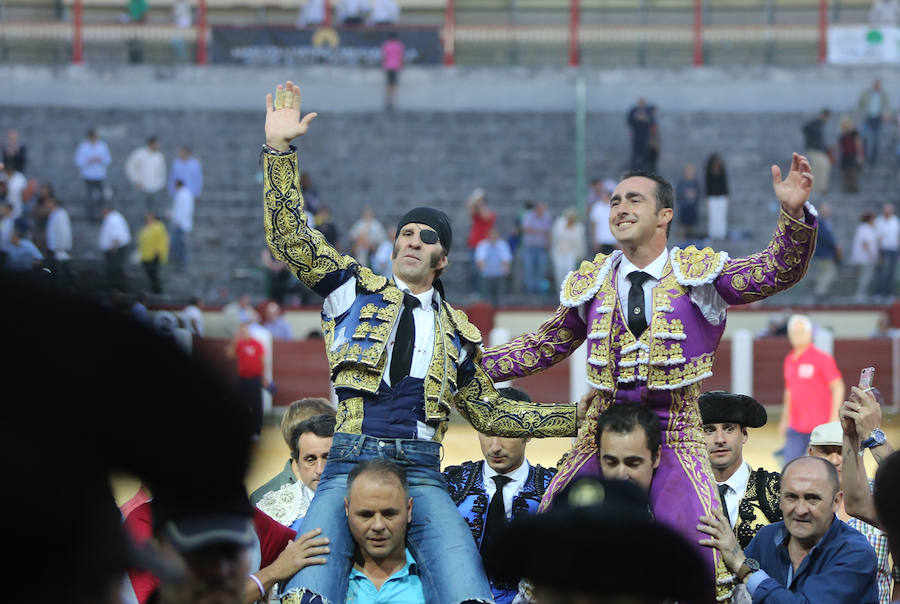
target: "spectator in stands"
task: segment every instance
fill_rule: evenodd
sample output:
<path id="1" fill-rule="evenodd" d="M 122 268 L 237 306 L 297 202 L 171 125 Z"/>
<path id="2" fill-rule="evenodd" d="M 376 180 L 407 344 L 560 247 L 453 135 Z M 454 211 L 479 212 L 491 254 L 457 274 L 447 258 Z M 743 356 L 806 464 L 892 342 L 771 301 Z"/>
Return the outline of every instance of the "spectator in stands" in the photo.
<path id="1" fill-rule="evenodd" d="M 388 228 L 386 238 L 375 251 L 372 262 L 372 270 L 377 274 L 389 277 L 392 275 L 392 257 L 394 245 L 396 238 L 396 227 L 392 226 Z"/>
<path id="2" fill-rule="evenodd" d="M 33 206 L 33 223 L 32 233 L 34 243 L 41 249 L 46 251 L 46 228 L 49 212 L 45 203 L 47 199 L 54 196 L 53 188 L 51 184 L 45 182 L 38 185 L 36 197 Z M 0 199 L 3 199 L 2 192 L 3 183 L 0 183 Z"/>
<path id="3" fill-rule="evenodd" d="M 551 238 L 551 254 L 554 278 L 553 288 L 559 287 L 569 272 L 577 268 L 586 255 L 586 236 L 584 225 L 579 219 L 577 209 L 573 207 L 565 210 L 554 222 Z"/>
<path id="4" fill-rule="evenodd" d="M 128 0 L 128 13 L 131 21 L 137 23 L 144 23 L 146 20 L 147 14 L 150 8 L 147 0 Z"/>
<path id="5" fill-rule="evenodd" d="M 494 307 L 499 306 L 499 300 L 505 292 L 512 261 L 512 254 L 506 241 L 500 238 L 496 228 L 491 228 L 486 239 L 482 240 L 475 249 L 475 260 L 481 276 L 482 294 Z"/>
<path id="6" fill-rule="evenodd" d="M 553 220 L 544 203 L 538 202 L 532 211 L 524 216 L 522 222 L 523 236 L 522 240 L 523 266 L 526 292 L 530 294 L 547 294 L 546 281 L 548 265 L 548 249 Z"/>
<path id="7" fill-rule="evenodd" d="M 878 238 L 880 265 L 880 270 L 876 282 L 875 295 L 881 297 L 882 302 L 890 302 L 893 298 L 895 273 L 900 251 L 900 219 L 896 216 L 893 204 L 884 203 L 881 214 L 875 218 L 874 225 Z"/>
<path id="8" fill-rule="evenodd" d="M 494 226 L 496 219 L 496 214 L 489 208 L 485 190 L 479 187 L 474 189 L 466 200 L 466 207 L 472 220 L 467 240 L 467 246 L 471 253 L 471 262 L 469 274 L 471 284 L 473 289 L 478 290 L 480 283 L 480 275 L 475 258 L 475 250 L 480 242 L 487 237 L 488 233 Z"/>
<path id="9" fill-rule="evenodd" d="M 16 219 L 12 215 L 12 206 L 2 196 L 2 191 L 0 191 L 0 251 L 4 250 L 10 243 Z"/>
<path id="10" fill-rule="evenodd" d="M 273 301 L 268 303 L 265 308 L 265 314 L 263 326 L 272 334 L 272 338 L 276 340 L 289 341 L 294 339 L 293 333 L 290 325 L 284 316 L 283 312 L 278 303 Z"/>
<path id="11" fill-rule="evenodd" d="M 676 204 L 678 208 L 679 221 L 683 229 L 683 236 L 686 241 L 694 241 L 697 236 L 696 229 L 699 222 L 699 216 L 701 192 L 699 180 L 697 177 L 696 168 L 692 163 L 686 163 L 683 169 L 682 177 L 676 184 L 675 190 Z"/>
<path id="12" fill-rule="evenodd" d="M 48 255 L 48 265 L 58 285 L 65 288 L 71 284 L 72 278 L 69 264 L 73 243 L 70 218 L 68 213 L 53 195 L 45 200 L 44 204 L 48 217 L 46 225 L 46 243 Z"/>
<path id="13" fill-rule="evenodd" d="M 173 160 L 169 176 L 168 189 L 170 195 L 175 196 L 177 192 L 176 187 L 176 181 L 181 180 L 186 188 L 191 192 L 194 198 L 194 203 L 201 196 L 203 184 L 203 171 L 201 162 L 192 154 L 192 149 L 188 146 L 183 146 L 179 148 L 177 157 Z"/>
<path id="14" fill-rule="evenodd" d="M 304 200 L 310 209 L 309 216 L 314 216 L 318 214 L 320 201 L 318 188 L 314 183 L 311 174 L 307 171 L 302 171 L 300 175 L 300 185 L 304 196 Z M 318 218 L 315 223 L 318 225 Z"/>
<path id="15" fill-rule="evenodd" d="M 26 146 L 20 142 L 18 131 L 14 129 L 7 130 L 6 143 L 3 148 L 2 157 L 4 166 L 11 166 L 14 172 L 26 173 L 27 155 Z"/>
<path id="16" fill-rule="evenodd" d="M 831 219 L 831 206 L 824 203 L 819 209 L 819 230 L 813 262 L 813 265 L 816 269 L 816 279 L 814 293 L 818 299 L 824 299 L 838 275 L 838 269 L 841 262 L 843 253 L 835 235 Z"/>
<path id="17" fill-rule="evenodd" d="M 874 526 L 852 516 L 845 510 L 844 499 L 842 498 L 836 511 L 838 518 L 865 536 L 876 553 L 877 563 L 877 584 L 880 604 L 889 604 L 891 600 L 891 568 L 888 558 L 887 539 L 883 532 Z M 813 431 L 810 437 L 807 455 L 824 459 L 834 465 L 838 473 L 840 490 L 844 492 L 843 459 L 843 449 L 844 435 L 840 421 L 834 421 L 817 426 Z M 854 447 L 853 452 L 866 450 L 860 447 Z"/>
<path id="18" fill-rule="evenodd" d="M 853 602 L 872 604 L 878 601 L 876 582 L 876 556 L 865 537 L 836 517 L 842 498 L 838 473 L 829 461 L 813 457 L 801 457 L 788 463 L 782 472 L 781 507 L 784 520 L 761 528 L 744 553 L 739 546 L 730 526 L 719 510 L 715 510 L 714 516 L 702 516 L 698 528 L 709 536 L 698 543 L 719 549 L 726 567 L 746 586 L 753 601 L 806 602 L 836 603 Z"/>
<path id="19" fill-rule="evenodd" d="M 395 101 L 398 76 L 403 67 L 404 61 L 405 45 L 398 37 L 396 32 L 390 32 L 387 38 L 383 43 L 381 48 L 382 54 L 382 66 L 386 75 L 385 102 L 385 109 L 389 111 L 395 109 Z M 383 2 L 392 0 L 379 0 Z"/>
<path id="20" fill-rule="evenodd" d="M 223 308 L 223 313 L 225 321 L 228 326 L 229 332 L 235 333 L 240 325 L 244 323 L 257 324 L 261 321 L 259 314 L 253 306 L 251 302 L 251 298 L 249 294 L 242 294 L 237 300 L 226 304 Z"/>
<path id="21" fill-rule="evenodd" d="M 188 305 L 181 310 L 179 318 L 184 328 L 193 334 L 202 337 L 204 334 L 204 318 L 203 313 L 199 306 L 201 301 L 198 296 L 192 296 L 189 301 Z"/>
<path id="22" fill-rule="evenodd" d="M 181 179 L 176 179 L 174 185 L 175 189 L 170 216 L 172 228 L 171 251 L 173 261 L 176 272 L 183 272 L 188 266 L 190 259 L 190 234 L 192 230 L 195 201 L 194 194 Z"/>
<path id="23" fill-rule="evenodd" d="M 266 274 L 266 298 L 270 299 L 279 304 L 283 304 L 288 290 L 291 275 L 286 264 L 274 259 L 274 258 L 267 247 L 261 250 L 260 255 L 261 263 L 265 270 Z"/>
<path id="24" fill-rule="evenodd" d="M 250 330 L 250 321 L 244 321 L 239 325 L 238 332 L 226 348 L 226 355 L 237 360 L 237 383 L 238 393 L 249 409 L 251 421 L 250 432 L 258 437 L 262 429 L 263 413 L 262 388 L 268 388 L 269 384 L 264 375 L 265 351 L 261 343 L 252 337 Z"/>
<path id="25" fill-rule="evenodd" d="M 351 250 L 354 257 L 364 266 L 371 267 L 371 261 L 370 257 L 386 237 L 386 232 L 384 226 L 375 216 L 373 208 L 368 205 L 363 208 L 362 217 L 354 223 L 350 230 L 349 236 L 351 243 Z"/>
<path id="26" fill-rule="evenodd" d="M 331 412 L 310 417 L 298 423 L 292 430 L 290 439 L 291 467 L 295 480 L 282 484 L 279 488 L 269 490 L 261 495 L 256 503 L 256 507 L 284 525 L 298 531 L 310 504 L 313 500 L 331 448 L 335 426 L 335 415 Z"/>
<path id="27" fill-rule="evenodd" d="M 321 202 L 315 216 L 315 228 L 320 231 L 329 243 L 339 249 L 339 233 L 337 227 L 334 222 L 330 206 Z"/>
<path id="28" fill-rule="evenodd" d="M 831 114 L 829 109 L 823 108 L 819 115 L 806 122 L 802 129 L 804 138 L 805 154 L 810 162 L 814 179 L 812 196 L 824 194 L 828 190 L 831 165 L 830 151 L 825 139 L 825 128 Z"/>
<path id="29" fill-rule="evenodd" d="M 356 464 L 347 479 L 345 510 L 350 531 L 356 546 L 353 566 L 350 573 L 346 603 L 359 604 L 373 602 L 396 602 L 425 603 L 425 598 L 416 563 L 406 546 L 406 536 L 413 515 L 413 499 L 410 495 L 406 469 L 395 463 L 381 459 L 372 459 Z"/>
<path id="30" fill-rule="evenodd" d="M 840 153 L 840 162 L 843 192 L 859 192 L 859 172 L 864 162 L 865 155 L 863 141 L 852 118 L 848 116 L 841 118 L 839 143 Z"/>
<path id="31" fill-rule="evenodd" d="M 590 218 L 592 233 L 592 253 L 610 254 L 616 248 L 617 243 L 611 231 L 609 223 L 610 199 L 617 183 L 611 179 L 594 179 L 588 197 L 588 204 L 590 208 Z"/>
<path id="32" fill-rule="evenodd" d="M 336 15 L 339 22 L 346 26 L 358 26 L 364 23 L 371 8 L 367 0 L 338 0 L 336 8 Z"/>
<path id="33" fill-rule="evenodd" d="M 372 5 L 372 11 L 370 17 L 372 23 L 376 26 L 386 26 L 395 24 L 399 20 L 400 9 L 395 0 L 373 0 Z"/>
<path id="34" fill-rule="evenodd" d="M 555 473 L 555 469 L 531 464 L 525 454 L 529 438 L 505 438 L 477 433 L 483 458 L 477 461 L 467 461 L 458 466 L 449 466 L 443 473 L 451 497 L 472 531 L 473 536 L 482 554 L 488 549 L 487 544 L 512 520 L 536 514 L 542 497 Z M 510 604 L 517 594 L 516 583 L 507 583 L 491 580 L 491 588 L 496 604 Z M 531 402 L 530 395 L 516 388 L 504 388 L 499 391 L 508 398 Z"/>
<path id="35" fill-rule="evenodd" d="M 869 288 L 879 257 L 879 249 L 878 236 L 875 226 L 875 215 L 870 212 L 864 212 L 861 217 L 854 234 L 850 263 L 860 268 L 855 296 L 855 302 L 866 302 L 869 298 Z"/>
<path id="36" fill-rule="evenodd" d="M 110 288 L 119 291 L 127 291 L 125 268 L 125 263 L 127 259 L 127 250 L 131 240 L 131 233 L 127 222 L 120 212 L 113 208 L 110 203 L 106 203 L 101 209 L 102 222 L 98 238 L 98 247 L 103 254 L 105 263 L 107 283 Z"/>
<path id="37" fill-rule="evenodd" d="M 112 160 L 107 143 L 99 138 L 95 129 L 91 128 L 87 134 L 87 138 L 79 143 L 74 156 L 74 163 L 79 169 L 81 177 L 85 184 L 87 198 L 94 216 L 99 216 L 100 207 L 104 198 L 104 186 L 107 175 L 107 169 Z"/>
<path id="38" fill-rule="evenodd" d="M 784 359 L 784 389 L 782 414 L 779 426 L 779 434 L 786 438 L 784 457 L 786 463 L 805 454 L 813 428 L 827 421 L 835 420 L 844 397 L 845 387 L 842 376 L 832 356 L 812 345 L 813 324 L 805 315 L 793 315 L 788 324 L 788 336 L 793 350 Z"/>
<path id="39" fill-rule="evenodd" d="M 298 15 L 297 24 L 297 28 L 319 25 L 325 22 L 326 12 L 326 4 L 325 0 L 306 0 L 302 6 Z"/>
<path id="40" fill-rule="evenodd" d="M 30 225 L 26 219 L 20 217 L 15 220 L 9 243 L 1 249 L 7 256 L 1 268 L 17 271 L 29 271 L 40 267 L 43 260 L 43 255 L 29 238 Z"/>
<path id="41" fill-rule="evenodd" d="M 900 1 L 896 0 L 874 0 L 869 12 L 869 24 L 877 27 L 890 26 L 894 26 L 900 23 Z"/>
<path id="42" fill-rule="evenodd" d="M 767 414 L 764 407 L 751 397 L 722 391 L 713 391 L 702 393 L 698 401 L 703 425 L 703 434 L 725 516 L 737 537 L 741 547 L 746 547 L 762 526 L 782 519 L 779 506 L 780 474 L 759 468 L 755 470 L 743 459 L 743 448 L 748 438 L 747 428 L 761 428 L 767 421 Z"/>
<path id="43" fill-rule="evenodd" d="M 135 189 L 143 197 L 147 210 L 156 211 L 166 185 L 166 170 L 165 159 L 160 150 L 160 143 L 156 136 L 152 136 L 147 139 L 146 144 L 132 151 L 126 161 L 125 168 L 126 176 Z"/>
<path id="44" fill-rule="evenodd" d="M 151 293 L 158 294 L 163 292 L 160 276 L 160 267 L 168 262 L 169 250 L 169 237 L 164 223 L 156 217 L 155 213 L 147 212 L 145 216 L 145 223 L 138 234 L 137 243 L 139 258 L 151 285 Z"/>
<path id="45" fill-rule="evenodd" d="M 864 122 L 865 158 L 871 165 L 877 162 L 879 147 L 881 126 L 884 121 L 889 121 L 891 116 L 890 105 L 888 95 L 882 88 L 880 79 L 874 79 L 871 88 L 867 89 L 861 93 L 858 103 L 858 112 L 860 117 Z M 893 4 L 896 10 L 899 4 L 894 0 Z"/>
<path id="46" fill-rule="evenodd" d="M 292 402 L 282 416 L 280 428 L 284 442 L 290 452 L 292 448 L 291 439 L 294 428 L 304 421 L 316 416 L 323 414 L 334 416 L 336 412 L 330 401 L 324 398 L 314 397 L 309 397 Z M 295 483 L 300 477 L 300 472 L 291 455 L 286 462 L 281 472 L 253 492 L 249 498 L 254 507 L 266 493 L 279 490 L 283 485 Z"/>
<path id="47" fill-rule="evenodd" d="M 23 214 L 23 193 L 28 183 L 27 179 L 24 174 L 16 169 L 15 163 L 3 164 L 0 180 L 6 181 L 6 201 L 12 206 L 13 218 L 17 218 Z"/>
<path id="48" fill-rule="evenodd" d="M 708 158 L 706 163 L 705 182 L 707 199 L 708 219 L 708 237 L 712 239 L 725 240 L 728 235 L 728 224 L 727 215 L 729 200 L 729 193 L 726 169 L 724 160 L 719 154 L 713 153 Z"/>
<path id="49" fill-rule="evenodd" d="M 637 100 L 637 104 L 630 109 L 626 117 L 626 122 L 629 127 L 632 145 L 629 167 L 633 170 L 650 170 L 655 161 L 653 157 L 654 151 L 651 147 L 653 140 L 653 135 L 656 125 L 655 107 L 648 105 L 646 99 L 642 97 Z"/>
<path id="50" fill-rule="evenodd" d="M 659 421 L 654 412 L 643 403 L 628 403 L 614 404 L 598 415 L 596 437 L 599 464 L 601 475 L 606 479 L 627 480 L 640 487 L 643 492 L 649 493 L 653 476 L 660 463 L 662 433 Z"/>

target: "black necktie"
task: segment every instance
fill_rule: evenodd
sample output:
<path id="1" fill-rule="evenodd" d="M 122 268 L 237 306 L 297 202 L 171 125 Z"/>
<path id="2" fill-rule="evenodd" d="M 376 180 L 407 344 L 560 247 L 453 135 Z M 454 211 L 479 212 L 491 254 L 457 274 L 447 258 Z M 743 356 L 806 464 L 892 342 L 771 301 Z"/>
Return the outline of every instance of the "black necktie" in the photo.
<path id="1" fill-rule="evenodd" d="M 726 521 L 730 523 L 730 519 L 728 509 L 725 498 L 726 493 L 728 492 L 729 486 L 725 483 L 718 485 L 718 489 L 723 513 L 725 517 Z"/>
<path id="2" fill-rule="evenodd" d="M 419 306 L 419 299 L 408 293 L 404 293 L 403 310 L 400 317 L 393 349 L 390 371 L 391 384 L 393 388 L 405 377 L 409 375 L 415 343 L 415 327 L 413 315 L 413 309 Z"/>
<path id="3" fill-rule="evenodd" d="M 503 496 L 503 487 L 512 480 L 508 476 L 496 475 L 492 477 L 496 486 L 496 490 L 489 504 L 481 545 L 481 549 L 482 555 L 485 551 L 485 547 L 495 536 L 506 523 L 506 515 Z"/>
<path id="4" fill-rule="evenodd" d="M 643 286 L 644 282 L 651 278 L 650 274 L 640 271 L 634 271 L 627 276 L 632 285 L 629 291 L 628 298 L 628 325 L 630 330 L 635 337 L 640 337 L 647 327 L 647 322 L 645 312 L 645 299 Z"/>

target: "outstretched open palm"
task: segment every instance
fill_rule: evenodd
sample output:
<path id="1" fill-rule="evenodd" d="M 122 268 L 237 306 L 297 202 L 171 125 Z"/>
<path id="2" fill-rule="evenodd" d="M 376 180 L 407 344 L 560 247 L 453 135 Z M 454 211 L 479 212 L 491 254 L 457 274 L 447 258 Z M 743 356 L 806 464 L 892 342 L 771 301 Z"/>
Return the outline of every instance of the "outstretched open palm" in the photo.
<path id="1" fill-rule="evenodd" d="M 287 150 L 292 140 L 305 134 L 312 120 L 318 115 L 314 112 L 301 117 L 301 98 L 300 87 L 288 80 L 283 86 L 279 84 L 276 89 L 274 100 L 271 93 L 266 95 L 266 105 L 267 109 L 265 125 L 266 143 L 279 150 Z"/>
<path id="2" fill-rule="evenodd" d="M 787 176 L 783 180 L 780 168 L 776 164 L 771 167 L 773 182 L 773 188 L 777 198 L 787 213 L 797 218 L 802 218 L 804 204 L 809 198 L 813 182 L 811 166 L 807 158 L 797 153 L 793 153 L 790 169 Z"/>

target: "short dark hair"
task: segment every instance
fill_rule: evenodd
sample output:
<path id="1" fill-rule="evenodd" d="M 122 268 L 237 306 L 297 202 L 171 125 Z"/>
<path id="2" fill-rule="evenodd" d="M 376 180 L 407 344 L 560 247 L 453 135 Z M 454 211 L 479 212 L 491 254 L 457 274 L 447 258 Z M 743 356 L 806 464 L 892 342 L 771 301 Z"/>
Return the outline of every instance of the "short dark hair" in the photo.
<path id="1" fill-rule="evenodd" d="M 653 459 L 655 460 L 662 440 L 662 431 L 659 418 L 651 409 L 644 404 L 634 402 L 614 403 L 597 417 L 596 445 L 599 451 L 602 433 L 606 430 L 620 434 L 626 434 L 631 432 L 639 425 L 645 433 L 647 445 Z"/>
<path id="2" fill-rule="evenodd" d="M 333 437 L 336 423 L 336 419 L 334 415 L 326 414 L 319 414 L 302 421 L 295 426 L 292 431 L 290 440 L 291 458 L 295 460 L 299 460 L 299 439 L 301 435 L 308 432 L 312 433 L 321 438 L 328 438 Z"/>
<path id="3" fill-rule="evenodd" d="M 799 460 L 810 459 L 817 460 L 825 465 L 828 481 L 830 482 L 833 489 L 833 495 L 835 495 L 841 490 L 840 485 L 840 477 L 836 468 L 828 459 L 821 457 L 806 455 L 808 456 L 801 456 L 793 459 L 784 466 L 781 473 L 783 486 L 783 479 L 789 467 Z"/>
<path id="4" fill-rule="evenodd" d="M 375 458 L 359 462 L 350 472 L 347 479 L 347 494 L 348 498 L 356 478 L 363 474 L 374 474 L 382 477 L 389 476 L 393 476 L 399 481 L 405 495 L 409 495 L 409 488 L 406 470 L 403 466 L 380 458 Z"/>
<path id="5" fill-rule="evenodd" d="M 621 180 L 634 177 L 640 177 L 649 179 L 656 183 L 655 191 L 656 213 L 665 208 L 669 208 L 674 210 L 675 198 L 674 190 L 672 185 L 668 180 L 652 171 L 641 169 L 628 170 L 623 174 Z M 667 237 L 671 230 L 671 220 L 667 226 Z"/>
<path id="6" fill-rule="evenodd" d="M 900 452 L 895 452 L 886 458 L 880 465 L 876 473 L 874 489 L 874 502 L 878 518 L 882 525 L 889 535 L 889 539 L 900 540 L 900 506 L 898 502 L 900 498 Z"/>

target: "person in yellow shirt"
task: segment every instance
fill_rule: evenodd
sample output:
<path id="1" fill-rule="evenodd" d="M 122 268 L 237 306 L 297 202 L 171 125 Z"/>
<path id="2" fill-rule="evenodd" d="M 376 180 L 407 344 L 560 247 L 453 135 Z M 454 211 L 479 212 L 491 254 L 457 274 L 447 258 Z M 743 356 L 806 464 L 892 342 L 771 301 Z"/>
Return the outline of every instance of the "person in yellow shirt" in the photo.
<path id="1" fill-rule="evenodd" d="M 164 223 L 157 218 L 154 212 L 150 211 L 146 213 L 145 225 L 138 234 L 138 249 L 140 261 L 144 268 L 151 283 L 151 289 L 153 293 L 162 293 L 162 287 L 159 275 L 160 265 L 168 263 L 169 247 L 169 237 Z"/>

